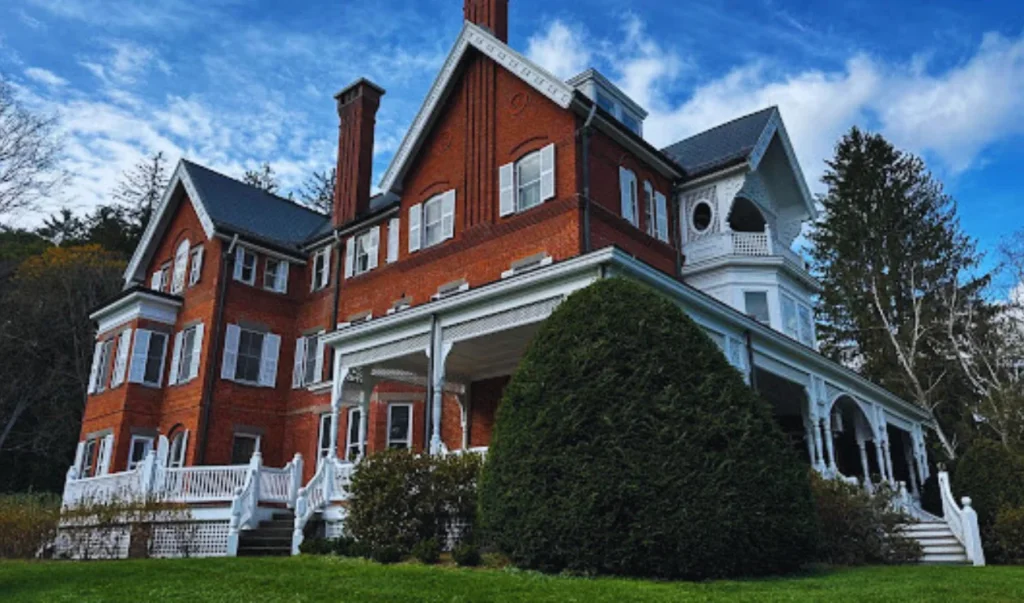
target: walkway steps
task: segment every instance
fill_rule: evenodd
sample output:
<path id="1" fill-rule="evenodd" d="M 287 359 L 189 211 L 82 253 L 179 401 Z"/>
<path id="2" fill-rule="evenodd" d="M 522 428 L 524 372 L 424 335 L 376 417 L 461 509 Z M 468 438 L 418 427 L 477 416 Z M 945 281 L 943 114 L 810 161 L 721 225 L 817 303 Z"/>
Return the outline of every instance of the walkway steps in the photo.
<path id="1" fill-rule="evenodd" d="M 969 563 L 965 549 L 949 528 L 945 522 L 927 521 L 903 526 L 902 533 L 922 544 L 923 553 L 920 563 L 924 564 L 963 565 Z"/>
<path id="2" fill-rule="evenodd" d="M 289 510 L 288 512 L 275 512 L 270 520 L 261 522 L 257 528 L 241 531 L 239 537 L 238 556 L 286 556 L 291 555 L 292 535 L 294 524 L 294 514 Z"/>

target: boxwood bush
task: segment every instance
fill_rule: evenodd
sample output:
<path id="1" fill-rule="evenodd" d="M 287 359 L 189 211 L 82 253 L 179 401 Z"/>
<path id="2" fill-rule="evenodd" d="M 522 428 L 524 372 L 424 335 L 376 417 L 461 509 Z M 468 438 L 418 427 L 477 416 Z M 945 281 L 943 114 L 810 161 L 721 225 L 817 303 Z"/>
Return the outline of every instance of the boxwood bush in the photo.
<path id="1" fill-rule="evenodd" d="M 787 572 L 812 559 L 816 548 L 816 520 L 806 467 L 788 446 L 766 403 L 754 394 L 708 336 L 677 305 L 644 286 L 622 279 L 605 279 L 570 296 L 543 325 L 528 348 L 503 397 L 480 487 L 481 523 L 488 540 L 521 567 L 550 572 L 566 571 L 693 579 Z"/>

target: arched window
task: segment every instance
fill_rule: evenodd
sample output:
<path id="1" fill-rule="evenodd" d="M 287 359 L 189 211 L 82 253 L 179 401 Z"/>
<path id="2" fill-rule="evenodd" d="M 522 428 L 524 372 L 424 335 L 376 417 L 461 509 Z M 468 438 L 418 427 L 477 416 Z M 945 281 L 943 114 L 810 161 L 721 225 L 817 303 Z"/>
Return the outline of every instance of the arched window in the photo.
<path id="1" fill-rule="evenodd" d="M 172 437 L 167 462 L 169 468 L 179 468 L 184 467 L 187 448 L 187 442 L 188 430 L 182 430 Z"/>
<path id="2" fill-rule="evenodd" d="M 190 249 L 190 243 L 188 239 L 184 239 L 178 246 L 175 255 L 171 293 L 174 294 L 180 294 L 183 290 L 185 285 Z"/>

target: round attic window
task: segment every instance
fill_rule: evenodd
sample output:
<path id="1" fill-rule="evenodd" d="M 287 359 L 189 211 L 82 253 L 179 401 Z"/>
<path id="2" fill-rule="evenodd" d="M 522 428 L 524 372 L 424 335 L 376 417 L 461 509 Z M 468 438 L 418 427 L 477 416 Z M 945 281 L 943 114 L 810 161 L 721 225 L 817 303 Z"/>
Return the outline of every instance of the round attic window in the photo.
<path id="1" fill-rule="evenodd" d="M 695 231 L 702 233 L 708 230 L 712 222 L 713 216 L 713 211 L 709 203 L 703 201 L 696 204 L 693 209 L 692 216 L 692 225 Z"/>

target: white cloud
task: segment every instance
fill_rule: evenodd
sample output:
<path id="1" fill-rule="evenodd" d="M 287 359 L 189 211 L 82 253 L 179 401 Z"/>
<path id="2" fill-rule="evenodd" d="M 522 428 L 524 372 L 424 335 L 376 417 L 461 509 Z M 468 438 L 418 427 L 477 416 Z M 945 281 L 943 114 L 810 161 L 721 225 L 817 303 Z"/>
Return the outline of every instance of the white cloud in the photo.
<path id="1" fill-rule="evenodd" d="M 608 75 L 650 113 L 644 129 L 653 145 L 663 146 L 742 115 L 772 105 L 778 105 L 810 183 L 814 187 L 838 137 L 854 124 L 879 129 L 897 144 L 912 151 L 939 159 L 953 173 L 971 168 L 990 144 L 1024 131 L 1024 37 L 1013 40 L 994 34 L 988 34 L 970 57 L 957 66 L 929 73 L 922 53 L 905 64 L 887 63 L 865 54 L 853 54 L 839 70 L 793 69 L 755 58 L 722 74 L 702 79 L 681 95 L 682 75 L 693 75 L 691 67 L 674 49 L 664 47 L 643 34 L 644 24 L 633 16 L 626 19 L 625 36 L 618 40 L 585 40 L 582 28 L 556 21 L 530 41 L 530 57 L 560 75 L 568 58 L 587 54 L 587 48 L 596 48 Z"/>
<path id="2" fill-rule="evenodd" d="M 560 78 L 567 79 L 589 68 L 592 55 L 588 47 L 583 41 L 584 33 L 580 27 L 573 28 L 561 21 L 556 20 L 550 24 L 547 30 L 534 35 L 528 41 L 526 56 Z"/>
<path id="3" fill-rule="evenodd" d="M 110 52 L 101 60 L 90 59 L 80 61 L 80 65 L 85 68 L 107 85 L 121 87 L 133 85 L 153 67 L 166 74 L 170 72 L 170 68 L 153 49 L 133 42 L 119 40 L 107 42 Z"/>
<path id="4" fill-rule="evenodd" d="M 35 67 L 26 68 L 24 72 L 26 76 L 33 80 L 51 87 L 57 87 L 67 85 L 67 80 L 58 76 L 52 72 L 46 69 Z"/>

